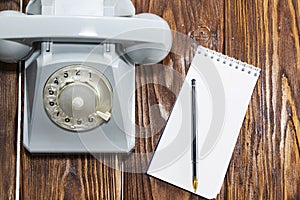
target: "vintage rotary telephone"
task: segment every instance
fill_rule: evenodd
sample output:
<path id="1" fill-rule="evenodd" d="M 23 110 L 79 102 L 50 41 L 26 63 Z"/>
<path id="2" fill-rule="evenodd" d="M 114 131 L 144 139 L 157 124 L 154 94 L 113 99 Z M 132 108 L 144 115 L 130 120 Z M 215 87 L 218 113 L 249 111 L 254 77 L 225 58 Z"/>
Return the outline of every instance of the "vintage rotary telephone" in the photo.
<path id="1" fill-rule="evenodd" d="M 0 61 L 11 63 L 22 61 L 25 66 L 24 128 L 23 140 L 27 149 L 31 152 L 44 152 L 48 153 L 69 152 L 94 152 L 105 153 L 128 152 L 134 147 L 135 139 L 135 64 L 151 64 L 161 61 L 168 53 L 172 44 L 172 38 L 169 26 L 162 18 L 152 14 L 145 14 L 135 15 L 135 10 L 130 0 L 88 0 L 84 1 L 74 0 L 31 0 L 26 9 L 26 14 L 14 11 L 0 11 Z"/>

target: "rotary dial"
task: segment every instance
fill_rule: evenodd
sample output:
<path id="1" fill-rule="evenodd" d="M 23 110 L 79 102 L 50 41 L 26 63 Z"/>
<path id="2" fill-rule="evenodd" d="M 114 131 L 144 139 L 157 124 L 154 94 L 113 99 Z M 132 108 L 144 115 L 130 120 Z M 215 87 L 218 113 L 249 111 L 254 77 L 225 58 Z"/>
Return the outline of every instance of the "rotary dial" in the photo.
<path id="1" fill-rule="evenodd" d="M 62 68 L 53 73 L 46 82 L 43 93 L 44 97 L 44 106 L 49 118 L 57 125 L 68 130 L 75 131 L 86 131 L 97 127 L 111 118 L 112 98 L 112 89 L 108 80 L 104 74 L 93 68 L 82 65 L 70 65 Z"/>

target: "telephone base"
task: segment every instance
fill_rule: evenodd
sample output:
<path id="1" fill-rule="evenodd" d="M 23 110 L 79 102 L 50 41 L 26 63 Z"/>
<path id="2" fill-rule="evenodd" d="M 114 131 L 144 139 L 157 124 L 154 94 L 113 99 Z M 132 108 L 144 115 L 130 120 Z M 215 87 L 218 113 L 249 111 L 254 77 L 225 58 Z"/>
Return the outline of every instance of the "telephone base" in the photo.
<path id="1" fill-rule="evenodd" d="M 24 122 L 24 136 L 23 138 L 25 147 L 31 152 L 38 153 L 83 153 L 87 152 L 100 153 L 125 153 L 129 152 L 134 148 L 135 142 L 135 65 L 120 58 L 120 52 L 116 51 L 118 48 L 112 44 L 109 45 L 109 52 L 107 52 L 107 45 L 99 44 L 100 45 L 64 44 L 53 44 L 50 51 L 35 52 L 32 57 L 25 64 L 25 75 Z M 58 126 L 49 119 L 44 108 L 43 89 L 50 74 L 52 74 L 57 70 L 73 64 L 92 67 L 105 75 L 109 81 L 113 89 L 113 100 L 110 120 L 91 130 L 77 132 L 75 131 L 70 131 Z M 71 48 L 72 52 L 64 51 Z M 73 91 L 75 96 L 77 91 Z"/>

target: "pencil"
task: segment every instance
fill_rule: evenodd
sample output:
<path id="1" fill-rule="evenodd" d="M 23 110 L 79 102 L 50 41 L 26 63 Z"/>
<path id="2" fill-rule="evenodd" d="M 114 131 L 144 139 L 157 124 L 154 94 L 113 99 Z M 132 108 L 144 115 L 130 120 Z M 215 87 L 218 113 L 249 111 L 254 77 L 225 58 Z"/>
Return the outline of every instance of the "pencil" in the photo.
<path id="1" fill-rule="evenodd" d="M 196 91 L 196 80 L 194 79 L 192 79 L 192 103 L 191 109 L 192 117 L 192 165 L 193 179 L 192 183 L 194 191 L 195 192 L 197 191 L 198 185 L 198 178 L 197 163 L 198 143 L 198 139 L 197 120 L 197 110 Z"/>

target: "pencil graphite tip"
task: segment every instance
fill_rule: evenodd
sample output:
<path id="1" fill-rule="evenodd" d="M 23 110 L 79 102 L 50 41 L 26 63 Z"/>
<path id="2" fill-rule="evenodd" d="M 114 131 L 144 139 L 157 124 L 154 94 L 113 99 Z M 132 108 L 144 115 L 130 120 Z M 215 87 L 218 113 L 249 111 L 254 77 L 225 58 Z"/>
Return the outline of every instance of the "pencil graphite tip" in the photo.
<path id="1" fill-rule="evenodd" d="M 198 181 L 197 177 L 193 177 L 193 184 L 194 192 L 196 192 L 198 187 Z"/>

